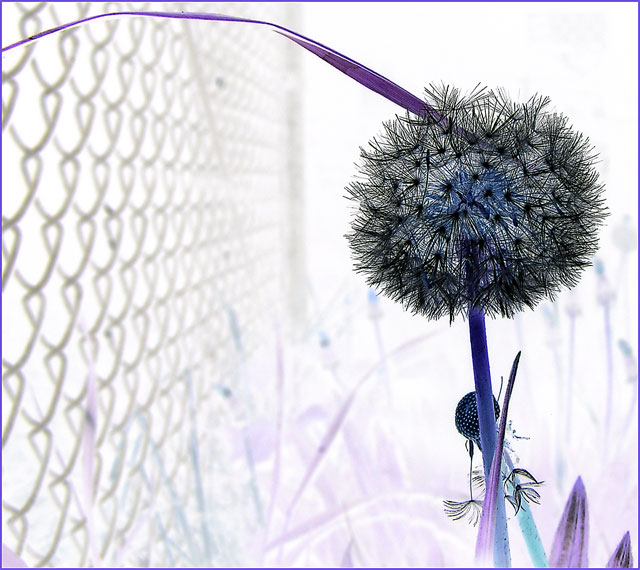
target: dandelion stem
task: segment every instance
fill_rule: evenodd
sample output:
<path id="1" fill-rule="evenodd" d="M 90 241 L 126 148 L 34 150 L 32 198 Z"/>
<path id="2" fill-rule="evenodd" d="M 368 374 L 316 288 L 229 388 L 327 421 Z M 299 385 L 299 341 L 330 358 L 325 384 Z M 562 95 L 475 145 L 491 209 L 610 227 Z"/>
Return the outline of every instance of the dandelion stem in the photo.
<path id="1" fill-rule="evenodd" d="M 489 473 L 497 441 L 494 406 L 494 399 L 492 389 L 488 353 L 484 311 L 472 308 L 469 311 L 469 327 L 476 397 L 485 480 L 489 480 Z M 494 567 L 510 567 L 510 555 L 503 490 L 500 484 L 498 491 L 502 496 L 497 501 L 496 526 L 494 548 Z"/>

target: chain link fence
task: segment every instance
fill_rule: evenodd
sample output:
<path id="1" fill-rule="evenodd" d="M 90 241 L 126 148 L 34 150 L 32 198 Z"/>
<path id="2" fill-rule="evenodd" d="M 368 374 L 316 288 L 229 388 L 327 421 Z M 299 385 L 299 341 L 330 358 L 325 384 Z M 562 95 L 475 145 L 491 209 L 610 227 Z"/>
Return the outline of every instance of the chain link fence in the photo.
<path id="1" fill-rule="evenodd" d="M 238 463 L 223 429 L 257 408 L 273 406 L 269 398 L 252 396 L 242 366 L 280 320 L 286 328 L 303 308 L 296 294 L 302 272 L 299 211 L 301 196 L 296 90 L 299 72 L 295 47 L 270 32 L 239 24 L 178 22 L 145 18 L 116 18 L 89 23 L 3 55 L 2 92 L 3 484 L 3 542 L 32 566 L 140 565 L 145 566 L 231 565 L 241 563 L 243 539 L 260 523 L 261 507 L 250 459 Z M 3 45 L 67 21 L 106 11 L 154 9 L 217 12 L 268 20 L 295 27 L 298 7 L 284 4 L 147 5 L 116 3 L 2 3 Z"/>

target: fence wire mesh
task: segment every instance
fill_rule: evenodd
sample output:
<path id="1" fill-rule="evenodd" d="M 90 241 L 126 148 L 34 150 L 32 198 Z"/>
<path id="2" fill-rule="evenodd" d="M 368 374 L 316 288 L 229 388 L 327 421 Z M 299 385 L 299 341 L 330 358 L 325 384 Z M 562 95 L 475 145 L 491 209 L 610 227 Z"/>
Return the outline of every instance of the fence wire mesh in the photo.
<path id="1" fill-rule="evenodd" d="M 269 397 L 253 398 L 243 382 L 243 362 L 271 329 L 274 314 L 294 310 L 300 248 L 294 209 L 298 206 L 295 82 L 298 72 L 291 46 L 266 30 L 250 30 L 244 25 L 165 21 L 146 18 L 113 18 L 69 30 L 3 56 L 2 82 L 3 498 L 3 542 L 32 566 L 142 565 L 157 566 L 230 565 L 239 562 L 241 539 L 259 523 L 261 508 L 249 459 L 234 471 L 224 459 L 236 451 L 220 427 L 235 422 L 252 408 L 270 407 Z M 147 4 L 93 3 L 2 3 L 3 45 L 67 21 L 106 11 L 151 9 Z M 154 5 L 153 9 L 220 12 L 293 24 L 295 5 L 242 4 Z"/>

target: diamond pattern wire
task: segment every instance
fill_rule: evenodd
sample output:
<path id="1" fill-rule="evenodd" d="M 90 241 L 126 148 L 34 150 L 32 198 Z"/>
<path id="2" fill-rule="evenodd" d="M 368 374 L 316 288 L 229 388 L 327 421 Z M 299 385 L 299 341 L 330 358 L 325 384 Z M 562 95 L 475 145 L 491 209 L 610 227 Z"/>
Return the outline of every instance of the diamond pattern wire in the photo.
<path id="1" fill-rule="evenodd" d="M 249 463 L 236 461 L 224 427 L 273 404 L 268 396 L 254 397 L 242 364 L 270 333 L 275 313 L 288 309 L 299 271 L 297 231 L 291 204 L 299 205 L 299 193 L 291 178 L 297 158 L 290 111 L 295 109 L 296 61 L 285 40 L 268 31 L 240 25 L 166 21 L 147 18 L 115 18 L 72 29 L 3 56 L 2 95 L 3 484 L 3 542 L 33 566 L 141 565 L 146 566 L 228 565 L 241 563 L 241 542 L 260 522 L 260 504 Z M 154 9 L 222 12 L 290 24 L 297 8 L 282 4 L 183 4 L 3 3 L 3 44 L 64 22 L 104 11 Z"/>

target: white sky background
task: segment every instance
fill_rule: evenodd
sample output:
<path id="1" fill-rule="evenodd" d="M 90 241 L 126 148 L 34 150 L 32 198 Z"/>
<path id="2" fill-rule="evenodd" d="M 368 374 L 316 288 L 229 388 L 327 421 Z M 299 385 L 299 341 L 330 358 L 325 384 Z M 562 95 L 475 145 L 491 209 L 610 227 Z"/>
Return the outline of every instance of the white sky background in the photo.
<path id="1" fill-rule="evenodd" d="M 626 414 L 633 389 L 625 380 L 626 369 L 616 342 L 623 337 L 637 348 L 637 250 L 629 254 L 626 269 L 612 237 L 626 215 L 635 230 L 637 226 L 637 5 L 625 3 L 305 3 L 302 33 L 353 58 L 421 97 L 425 84 L 445 82 L 466 91 L 478 84 L 504 88 L 516 99 L 523 102 L 536 93 L 550 96 L 554 108 L 568 116 L 575 129 L 587 134 L 600 154 L 599 172 L 607 187 L 606 198 L 611 214 L 601 234 L 600 258 L 618 296 L 611 313 L 614 359 L 614 417 Z M 605 554 L 637 518 L 637 452 L 608 463 L 602 456 L 601 432 L 590 418 L 596 416 L 602 421 L 606 371 L 603 309 L 596 301 L 597 281 L 592 267 L 572 294 L 565 292 L 558 297 L 556 328 L 548 326 L 554 310 L 548 302 L 514 320 L 488 321 L 488 340 L 496 395 L 501 375 L 507 376 L 516 350 L 524 350 L 510 414 L 518 433 L 532 437 L 520 447 L 522 463 L 548 483 L 542 508 L 536 511 L 545 545 L 549 548 L 565 499 L 577 475 L 583 475 L 592 512 L 591 560 L 594 565 L 605 564 Z M 309 54 L 304 53 L 305 219 L 308 272 L 318 308 L 336 307 L 336 299 L 344 301 L 343 308 L 364 303 L 366 292 L 364 276 L 354 274 L 345 237 L 351 216 L 343 187 L 353 178 L 360 147 L 380 131 L 381 123 L 402 110 Z M 451 472 L 464 473 L 465 455 L 461 439 L 453 427 L 453 411 L 459 398 L 474 388 L 466 323 L 431 322 L 409 315 L 389 301 L 383 300 L 382 336 L 387 350 L 424 332 L 439 331 L 437 337 L 409 359 L 390 364 L 395 400 L 386 408 L 409 449 L 421 449 L 424 464 L 434 463 L 434 455 L 448 463 Z M 337 350 L 342 352 L 344 361 L 364 369 L 375 361 L 377 350 L 371 328 L 354 310 L 353 329 L 339 336 Z M 577 324 L 573 395 L 565 393 L 568 370 L 569 323 L 565 302 L 571 297 L 583 310 Z M 412 408 L 422 409 L 430 433 L 417 432 L 401 421 Z M 567 462 L 564 480 L 559 482 L 551 463 L 559 453 Z M 573 403 L 570 435 L 566 435 L 564 404 L 569 396 Z M 635 451 L 637 438 L 631 436 L 630 449 Z M 462 477 L 450 486 L 464 485 Z"/>

